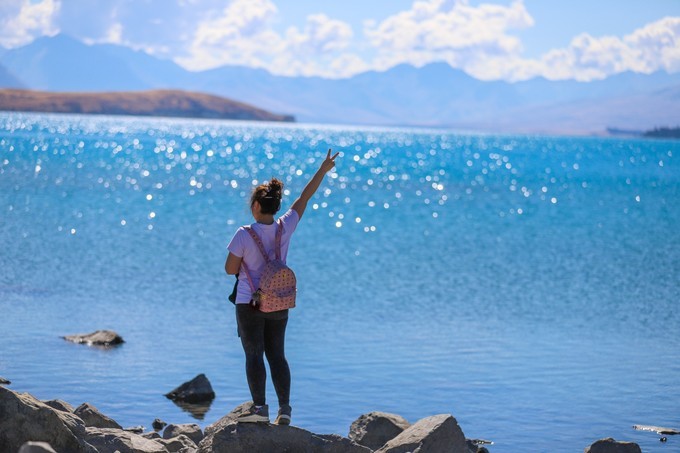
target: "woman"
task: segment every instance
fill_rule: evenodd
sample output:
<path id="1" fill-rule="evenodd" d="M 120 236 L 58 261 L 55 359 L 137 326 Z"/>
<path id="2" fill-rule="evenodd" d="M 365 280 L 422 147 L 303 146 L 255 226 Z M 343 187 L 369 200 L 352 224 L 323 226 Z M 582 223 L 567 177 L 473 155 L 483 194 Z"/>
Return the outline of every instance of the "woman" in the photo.
<path id="1" fill-rule="evenodd" d="M 284 349 L 285 331 L 288 318 L 288 310 L 269 313 L 261 312 L 251 306 L 252 288 L 257 288 L 260 276 L 266 263 L 254 240 L 245 228 L 240 227 L 227 247 L 229 252 L 225 265 L 226 273 L 232 275 L 240 273 L 236 297 L 236 315 L 239 333 L 246 358 L 246 375 L 253 402 L 250 408 L 238 418 L 238 422 L 269 422 L 269 414 L 265 396 L 266 374 L 263 355 L 266 355 L 279 403 L 279 409 L 275 424 L 290 425 L 292 411 L 289 400 L 291 377 Z M 283 187 L 283 183 L 275 178 L 256 187 L 252 194 L 250 202 L 251 212 L 256 222 L 249 226 L 257 234 L 270 258 L 275 256 L 275 239 L 278 222 L 283 230 L 281 240 L 281 258 L 285 264 L 290 239 L 305 211 L 308 202 L 320 185 L 326 173 L 334 167 L 336 158 L 339 153 L 332 154 L 330 148 L 326 157 L 291 208 L 276 223 L 274 216 L 280 209 Z M 247 282 L 246 272 L 241 272 L 244 263 L 247 267 L 254 282 Z"/>

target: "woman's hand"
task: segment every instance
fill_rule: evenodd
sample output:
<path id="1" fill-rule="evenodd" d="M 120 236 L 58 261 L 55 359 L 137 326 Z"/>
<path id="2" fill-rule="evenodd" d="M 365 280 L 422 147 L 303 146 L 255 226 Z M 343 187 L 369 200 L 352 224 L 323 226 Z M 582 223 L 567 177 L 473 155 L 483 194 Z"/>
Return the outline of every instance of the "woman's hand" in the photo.
<path id="1" fill-rule="evenodd" d="M 307 184 L 303 190 L 299 198 L 293 203 L 292 207 L 298 214 L 299 218 L 301 218 L 306 208 L 308 202 L 320 185 L 326 173 L 332 169 L 335 165 L 335 160 L 339 154 L 339 152 L 331 156 L 331 149 L 329 149 L 326 157 L 320 166 L 318 171 L 314 175 Z"/>
<path id="2" fill-rule="evenodd" d="M 322 163 L 320 169 L 325 173 L 326 173 L 332 169 L 335 165 L 335 160 L 339 154 L 339 152 L 337 152 L 333 155 L 331 157 L 331 149 L 329 149 L 327 153 L 327 155 L 325 159 Z"/>

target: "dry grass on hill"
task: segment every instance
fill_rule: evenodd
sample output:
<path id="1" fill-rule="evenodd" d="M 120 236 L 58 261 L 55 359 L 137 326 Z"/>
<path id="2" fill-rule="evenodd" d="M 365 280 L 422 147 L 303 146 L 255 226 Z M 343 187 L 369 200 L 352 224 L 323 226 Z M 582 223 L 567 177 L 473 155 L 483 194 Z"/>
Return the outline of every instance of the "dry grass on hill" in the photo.
<path id="1" fill-rule="evenodd" d="M 293 116 L 276 114 L 253 106 L 213 95 L 175 90 L 156 90 L 133 92 L 73 93 L 55 92 L 44 92 L 27 90 L 3 89 L 0 93 L 0 110 L 9 111 L 42 112 L 123 115 L 158 116 L 273 121 L 294 121 Z"/>

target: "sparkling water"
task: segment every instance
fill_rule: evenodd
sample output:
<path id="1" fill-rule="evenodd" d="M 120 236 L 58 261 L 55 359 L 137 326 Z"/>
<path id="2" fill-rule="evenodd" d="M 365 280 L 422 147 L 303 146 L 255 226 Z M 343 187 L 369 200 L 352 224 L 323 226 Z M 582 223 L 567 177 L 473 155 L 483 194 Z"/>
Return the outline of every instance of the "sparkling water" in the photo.
<path id="1" fill-rule="evenodd" d="M 249 397 L 232 305 L 226 300 L 235 280 L 224 273 L 226 246 L 238 226 L 251 222 L 247 199 L 253 185 L 275 176 L 286 182 L 284 206 L 291 205 L 330 148 L 341 152 L 336 169 L 328 175 L 308 207 L 292 242 L 288 260 L 299 279 L 298 307 L 291 312 L 286 345 L 292 372 L 293 424 L 317 432 L 347 435 L 349 424 L 362 413 L 377 410 L 400 414 L 412 422 L 435 413 L 453 413 L 467 437 L 493 440 L 492 452 L 540 451 L 577 452 L 603 436 L 638 442 L 646 452 L 679 449 L 679 438 L 660 444 L 657 435 L 632 430 L 634 423 L 680 427 L 680 146 L 679 142 L 604 138 L 484 135 L 446 131 L 114 117 L 0 114 L 0 375 L 13 381 L 10 388 L 46 399 L 60 398 L 76 405 L 87 401 L 125 426 L 150 425 L 153 419 L 208 426 Z M 209 376 L 217 396 L 205 414 L 192 414 L 162 396 L 201 372 Z M 127 341 L 115 349 L 97 349 L 68 343 L 59 336 L 113 328 Z M 276 397 L 269 383 L 269 403 L 276 412 Z"/>

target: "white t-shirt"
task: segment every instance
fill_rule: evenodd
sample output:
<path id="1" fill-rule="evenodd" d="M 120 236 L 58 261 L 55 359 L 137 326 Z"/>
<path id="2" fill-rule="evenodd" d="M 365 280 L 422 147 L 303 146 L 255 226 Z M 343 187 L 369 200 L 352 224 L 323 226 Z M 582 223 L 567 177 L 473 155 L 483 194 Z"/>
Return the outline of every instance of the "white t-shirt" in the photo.
<path id="1" fill-rule="evenodd" d="M 254 281 L 253 286 L 258 288 L 260 278 L 266 263 L 256 243 L 244 227 L 240 227 L 237 231 L 227 247 L 232 254 L 243 259 Z M 297 226 L 299 219 L 297 211 L 290 209 L 280 218 L 283 229 L 281 241 L 281 259 L 285 263 L 291 237 Z M 255 223 L 249 225 L 261 239 L 270 259 L 275 259 L 276 255 L 275 246 L 275 241 L 277 221 L 270 225 Z M 236 304 L 247 304 L 251 300 L 252 290 L 242 264 L 239 273 L 239 280 L 236 299 Z"/>

